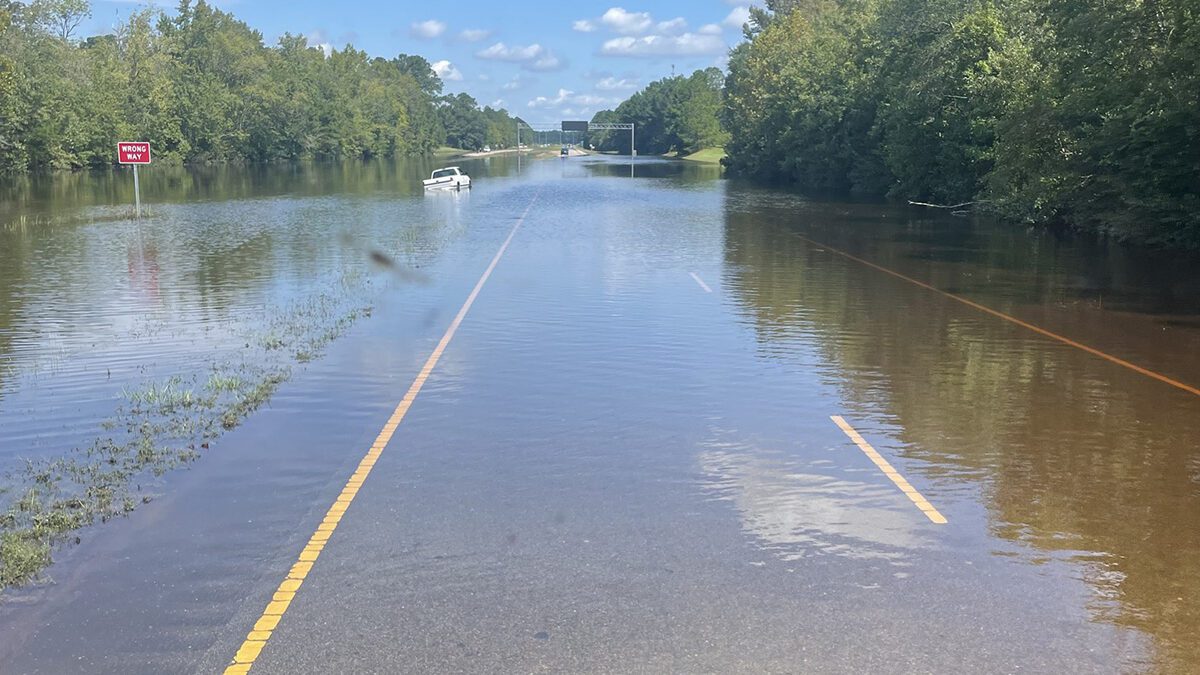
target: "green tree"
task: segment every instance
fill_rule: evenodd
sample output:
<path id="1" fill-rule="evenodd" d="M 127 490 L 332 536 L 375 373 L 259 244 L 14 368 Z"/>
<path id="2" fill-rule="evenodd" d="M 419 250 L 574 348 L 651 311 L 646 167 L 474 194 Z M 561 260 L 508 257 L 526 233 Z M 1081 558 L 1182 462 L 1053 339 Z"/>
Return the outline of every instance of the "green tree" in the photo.
<path id="1" fill-rule="evenodd" d="M 181 2 L 174 17 L 152 9 L 137 10 L 110 35 L 91 36 L 81 42 L 70 39 L 89 10 L 80 0 L 41 0 L 28 4 L 0 0 L 0 172 L 109 165 L 118 139 L 150 140 L 160 161 L 263 161 L 317 157 L 358 158 L 428 152 L 446 140 L 434 105 L 442 84 L 422 57 L 401 55 L 393 59 L 371 58 L 350 46 L 327 54 L 307 44 L 306 39 L 285 33 L 275 48 L 264 46 L 260 33 L 202 0 Z"/>
<path id="2" fill-rule="evenodd" d="M 486 141 L 488 130 L 488 120 L 479 108 L 475 99 L 464 93 L 444 97 L 438 107 L 438 114 L 446 133 L 446 144 L 453 147 L 475 150 L 482 148 Z"/>
<path id="3" fill-rule="evenodd" d="M 769 0 L 764 8 L 752 10 L 745 41 L 732 51 L 724 105 L 730 168 L 746 175 L 790 181 L 809 189 L 856 189 L 903 198 L 951 202 L 972 201 L 1001 215 L 1029 222 L 1058 222 L 1118 236 L 1173 246 L 1200 248 L 1200 65 L 1200 12 L 1191 0 L 1113 3 L 1100 0 Z"/>
<path id="4" fill-rule="evenodd" d="M 723 147 L 728 140 L 728 134 L 722 126 L 721 115 L 723 107 L 724 73 L 716 67 L 696 71 L 680 84 L 685 92 L 673 110 L 669 110 L 670 122 L 680 143 L 679 151 L 690 153 L 706 148 Z"/>
<path id="5" fill-rule="evenodd" d="M 241 153 L 249 135 L 245 123 L 250 109 L 246 92 L 252 82 L 267 72 L 261 34 L 202 0 L 192 5 L 190 0 L 181 0 L 175 17 L 161 17 L 159 28 L 172 57 L 172 80 L 175 85 L 175 113 L 192 160 L 219 160 L 235 158 Z"/>
<path id="6" fill-rule="evenodd" d="M 856 111 L 870 107 L 863 97 L 867 87 L 857 47 L 863 38 L 864 17 L 848 12 L 834 2 L 818 0 L 802 11 L 795 10 L 774 16 L 754 39 L 734 52 L 727 84 L 725 119 L 731 134 L 728 163 L 735 171 L 764 179 L 792 181 L 817 190 L 852 190 L 863 160 L 852 137 L 864 127 Z"/>
<path id="7" fill-rule="evenodd" d="M 881 100 L 877 103 L 873 139 L 893 179 L 889 187 L 893 196 L 950 203 L 974 200 L 991 168 L 990 151 L 994 138 L 997 106 L 987 94 L 993 89 L 983 80 L 998 73 L 990 55 L 1002 49 L 1007 35 L 997 10 L 989 1 L 975 6 L 956 0 L 896 0 L 884 6 L 874 34 L 880 46 L 876 54 L 875 87 Z"/>
<path id="8" fill-rule="evenodd" d="M 1200 247 L 1200 105 L 1200 8 L 1186 0 L 1111 4 L 1088 0 L 1051 0 L 1021 9 L 1033 27 L 1026 30 L 1022 42 L 1004 55 L 1023 68 L 999 124 L 994 169 L 989 177 L 986 194 L 1003 214 L 1033 222 L 1062 221 L 1107 233 L 1171 246 Z"/>
<path id="9" fill-rule="evenodd" d="M 400 54 L 391 61 L 400 72 L 412 78 L 422 92 L 431 98 L 435 98 L 441 95 L 443 90 L 443 84 L 441 80 L 433 70 L 431 64 L 423 57 L 414 55 Z"/>
<path id="10" fill-rule="evenodd" d="M 490 107 L 485 107 L 482 112 L 487 122 L 486 144 L 494 149 L 499 149 L 515 147 L 517 142 L 516 133 L 516 126 L 517 122 L 505 109 L 494 109 Z"/>
<path id="11" fill-rule="evenodd" d="M 589 131 L 584 140 L 585 144 L 592 146 L 601 151 L 615 151 L 619 147 L 616 138 L 617 132 L 601 130 Z M 612 110 L 603 110 L 594 114 L 590 122 L 594 124 L 609 123 L 620 123 L 621 121 L 616 112 Z M 625 151 L 628 155 L 628 143 L 625 143 Z"/>
<path id="12" fill-rule="evenodd" d="M 669 77 L 651 83 L 619 105 L 615 111 L 603 111 L 594 116 L 593 122 L 635 123 L 637 148 L 640 154 L 690 153 L 703 148 L 723 145 L 727 138 L 721 123 L 721 113 L 723 101 L 724 76 L 718 68 L 696 71 L 689 77 Z M 625 154 L 629 153 L 629 135 L 624 133 L 602 132 L 589 135 L 589 142 L 602 150 L 615 151 Z"/>
<path id="13" fill-rule="evenodd" d="M 35 21 L 47 31 L 64 41 L 68 41 L 75 33 L 82 22 L 91 16 L 91 9 L 87 0 L 34 0 L 29 6 L 30 14 L 35 17 Z"/>
<path id="14" fill-rule="evenodd" d="M 10 172 L 24 169 L 29 161 L 22 135 L 23 130 L 19 121 L 25 113 L 18 93 L 20 76 L 17 70 L 17 63 L 14 58 L 18 39 L 13 23 L 13 14 L 18 8 L 14 0 L 0 0 L 0 172 Z"/>

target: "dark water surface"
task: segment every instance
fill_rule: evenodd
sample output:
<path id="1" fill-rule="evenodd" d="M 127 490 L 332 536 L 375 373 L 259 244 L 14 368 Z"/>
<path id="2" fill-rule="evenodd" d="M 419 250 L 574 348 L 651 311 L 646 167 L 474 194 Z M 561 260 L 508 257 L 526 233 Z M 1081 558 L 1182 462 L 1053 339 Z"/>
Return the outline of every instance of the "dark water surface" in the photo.
<path id="1" fill-rule="evenodd" d="M 215 363 L 272 357 L 253 345 L 270 313 L 334 289 L 340 301 L 371 303 L 375 311 L 295 373 L 266 406 L 184 468 L 153 482 L 156 499 L 128 517 L 83 531 L 81 544 L 60 550 L 44 584 L 0 595 L 0 672 L 214 672 L 224 667 L 514 223 L 533 204 L 512 245 L 268 645 L 253 672 L 396 672 L 1197 671 L 1200 663 L 1200 397 L 944 297 L 840 254 L 848 253 L 1193 386 L 1200 386 L 1200 261 L 988 222 L 883 205 L 823 202 L 721 179 L 712 167 L 592 158 L 523 163 L 501 157 L 464 164 L 477 183 L 471 193 L 422 195 L 418 187 L 431 162 L 146 171 L 141 182 L 153 215 L 139 224 L 127 218 L 128 176 L 80 174 L 0 186 L 0 473 L 89 443 L 129 389 L 163 377 L 203 373 Z M 950 521 L 933 525 L 829 419 L 841 414 Z M 395 269 L 371 263 L 372 251 L 396 262 Z"/>

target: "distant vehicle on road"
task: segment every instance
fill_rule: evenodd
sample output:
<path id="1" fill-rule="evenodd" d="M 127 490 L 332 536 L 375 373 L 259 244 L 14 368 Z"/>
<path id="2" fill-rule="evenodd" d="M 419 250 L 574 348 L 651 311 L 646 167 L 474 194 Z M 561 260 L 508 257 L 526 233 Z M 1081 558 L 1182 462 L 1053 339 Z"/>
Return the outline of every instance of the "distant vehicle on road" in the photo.
<path id="1" fill-rule="evenodd" d="M 567 146 L 562 146 L 560 154 L 561 157 L 569 157 L 570 153 L 570 148 Z"/>
<path id="2" fill-rule="evenodd" d="M 437 189 L 459 190 L 471 187 L 471 179 L 467 174 L 461 171 L 460 167 L 455 166 L 438 169 L 432 172 L 430 179 L 424 180 L 423 185 L 426 190 Z"/>
<path id="3" fill-rule="evenodd" d="M 492 148 L 486 145 L 482 148 L 482 152 L 488 153 L 492 152 Z"/>

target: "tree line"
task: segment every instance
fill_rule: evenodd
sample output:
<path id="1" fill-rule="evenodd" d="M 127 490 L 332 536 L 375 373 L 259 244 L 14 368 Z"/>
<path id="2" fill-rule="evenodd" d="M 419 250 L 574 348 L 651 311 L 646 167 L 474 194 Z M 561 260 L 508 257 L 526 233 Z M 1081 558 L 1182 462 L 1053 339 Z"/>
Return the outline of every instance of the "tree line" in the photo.
<path id="1" fill-rule="evenodd" d="M 1200 248 L 1200 6 L 1192 0 L 769 0 L 753 13 L 744 42 L 732 51 L 725 93 L 724 122 L 732 137 L 727 147 L 729 168 L 742 175 L 794 183 L 815 190 L 857 191 L 945 205 L 972 203 L 1009 218 L 1034 223 L 1058 223 L 1168 246 Z"/>
<path id="2" fill-rule="evenodd" d="M 593 116 L 591 123 L 634 123 L 636 127 L 636 144 L 639 155 L 663 155 L 671 152 L 686 154 L 706 148 L 723 146 L 729 136 L 722 127 L 721 118 L 725 75 L 718 67 L 695 71 L 690 77 L 675 76 L 654 81 L 612 110 L 600 111 Z M 599 150 L 630 154 L 630 133 L 623 131 L 590 132 L 587 142 Z"/>
<path id="3" fill-rule="evenodd" d="M 23 171 L 111 165 L 118 140 L 150 141 L 158 160 L 183 162 L 284 160 L 312 158 L 364 158 L 427 153 L 444 144 L 470 149 L 515 145 L 515 120 L 502 110 L 481 109 L 469 95 L 442 96 L 442 83 L 424 57 L 402 54 L 390 59 L 372 57 L 352 47 L 325 51 L 299 35 L 284 34 L 273 47 L 265 45 L 261 33 L 202 0 L 182 0 L 173 16 L 150 8 L 136 11 L 111 34 L 78 39 L 75 34 L 91 10 L 86 0 L 0 0 L 0 171 Z"/>

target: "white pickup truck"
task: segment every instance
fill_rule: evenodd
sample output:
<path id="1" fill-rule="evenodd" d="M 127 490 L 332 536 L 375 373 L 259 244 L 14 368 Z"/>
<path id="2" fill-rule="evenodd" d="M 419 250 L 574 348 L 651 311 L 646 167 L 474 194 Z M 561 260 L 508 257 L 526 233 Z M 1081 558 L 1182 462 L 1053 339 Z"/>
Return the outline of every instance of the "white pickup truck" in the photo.
<path id="1" fill-rule="evenodd" d="M 461 171 L 459 167 L 446 167 L 432 172 L 430 179 L 424 180 L 423 183 L 425 189 L 448 189 L 459 190 L 471 187 L 471 180 L 469 176 Z"/>

